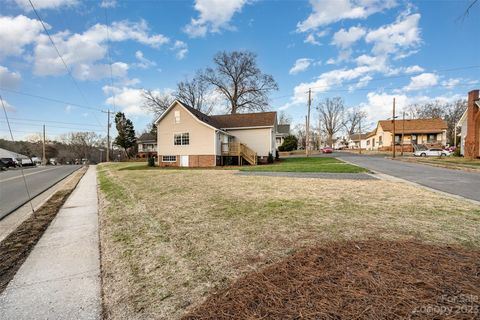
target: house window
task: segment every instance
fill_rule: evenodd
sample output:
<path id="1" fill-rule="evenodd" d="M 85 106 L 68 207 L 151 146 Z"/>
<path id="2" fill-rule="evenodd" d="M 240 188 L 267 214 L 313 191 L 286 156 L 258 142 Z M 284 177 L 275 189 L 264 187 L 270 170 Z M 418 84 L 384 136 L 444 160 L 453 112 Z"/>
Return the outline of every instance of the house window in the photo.
<path id="1" fill-rule="evenodd" d="M 177 133 L 179 134 L 174 134 L 174 145 L 189 145 L 189 133 Z"/>
<path id="2" fill-rule="evenodd" d="M 180 111 L 175 111 L 174 114 L 175 122 L 176 124 L 180 123 Z"/>
<path id="3" fill-rule="evenodd" d="M 428 143 L 436 142 L 436 135 L 434 134 L 429 134 L 428 137 Z"/>
<path id="4" fill-rule="evenodd" d="M 366 143 L 367 146 L 370 145 L 370 140 L 367 140 Z"/>
<path id="5" fill-rule="evenodd" d="M 176 162 L 176 156 L 172 155 L 166 155 L 162 156 L 162 162 Z"/>

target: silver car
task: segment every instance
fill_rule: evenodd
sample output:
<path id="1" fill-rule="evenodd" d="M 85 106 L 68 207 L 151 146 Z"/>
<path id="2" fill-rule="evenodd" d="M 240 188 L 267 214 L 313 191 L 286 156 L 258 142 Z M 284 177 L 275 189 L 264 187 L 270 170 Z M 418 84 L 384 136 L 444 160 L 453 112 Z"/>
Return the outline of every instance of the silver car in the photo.
<path id="1" fill-rule="evenodd" d="M 444 150 L 440 148 L 429 148 L 431 149 L 423 150 L 418 150 L 414 152 L 414 156 L 419 156 L 423 157 L 430 156 L 435 156 L 439 157 L 444 156 L 448 156 L 452 153 L 447 150 Z"/>

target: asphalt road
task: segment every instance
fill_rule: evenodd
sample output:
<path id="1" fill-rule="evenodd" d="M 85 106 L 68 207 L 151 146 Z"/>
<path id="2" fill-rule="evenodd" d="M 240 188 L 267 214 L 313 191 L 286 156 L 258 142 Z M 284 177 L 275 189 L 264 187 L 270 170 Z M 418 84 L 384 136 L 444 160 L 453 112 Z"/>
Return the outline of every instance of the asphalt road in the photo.
<path id="1" fill-rule="evenodd" d="M 343 152 L 337 152 L 332 155 L 344 160 L 368 169 L 420 184 L 427 187 L 448 193 L 461 196 L 473 200 L 480 201 L 480 173 L 476 173 L 459 170 L 436 167 L 422 164 L 412 163 L 393 160 L 377 156 L 365 156 Z"/>
<path id="2" fill-rule="evenodd" d="M 21 170 L 17 169 L 0 172 L 0 219 L 1 219 L 28 201 L 28 198 L 21 172 Z M 79 168 L 79 165 L 67 165 L 63 166 L 55 166 L 39 167 L 24 169 L 24 173 L 29 191 L 32 198 L 38 195 Z"/>

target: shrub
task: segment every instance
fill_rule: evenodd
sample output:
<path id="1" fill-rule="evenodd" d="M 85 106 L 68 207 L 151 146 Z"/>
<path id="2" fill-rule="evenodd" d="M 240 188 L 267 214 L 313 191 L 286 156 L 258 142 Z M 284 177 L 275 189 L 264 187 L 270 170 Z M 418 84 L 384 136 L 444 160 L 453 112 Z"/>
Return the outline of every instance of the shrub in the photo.
<path id="1" fill-rule="evenodd" d="M 293 135 L 289 135 L 284 138 L 284 142 L 283 143 L 280 147 L 282 147 L 283 150 L 280 151 L 291 151 L 292 151 L 297 149 L 298 145 L 298 138 Z M 279 147 L 279 151 L 280 149 Z"/>
<path id="2" fill-rule="evenodd" d="M 461 151 L 459 147 L 457 147 L 453 153 L 453 156 L 458 157 L 462 156 L 461 155 L 460 151 Z"/>
<path id="3" fill-rule="evenodd" d="M 275 152 L 275 160 L 279 160 L 279 152 L 277 149 Z"/>
<path id="4" fill-rule="evenodd" d="M 155 158 L 151 156 L 147 158 L 147 162 L 149 167 L 154 167 L 155 165 Z"/>
<path id="5" fill-rule="evenodd" d="M 269 152 L 267 160 L 267 164 L 268 163 L 270 164 L 274 162 L 274 159 L 272 153 Z"/>
<path id="6" fill-rule="evenodd" d="M 285 151 L 283 145 L 281 145 L 278 147 L 278 151 L 282 152 Z"/>

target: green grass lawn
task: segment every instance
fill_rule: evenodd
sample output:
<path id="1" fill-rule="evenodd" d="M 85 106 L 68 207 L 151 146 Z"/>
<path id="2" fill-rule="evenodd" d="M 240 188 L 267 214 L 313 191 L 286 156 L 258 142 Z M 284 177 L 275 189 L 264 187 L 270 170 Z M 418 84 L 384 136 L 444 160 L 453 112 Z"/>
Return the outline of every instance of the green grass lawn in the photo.
<path id="1" fill-rule="evenodd" d="M 241 167 L 240 171 L 251 171 L 274 172 L 313 172 L 336 173 L 353 173 L 368 172 L 364 168 L 349 164 L 332 157 L 300 157 L 298 158 L 291 158 L 283 159 L 276 163 L 267 165 L 249 166 Z"/>
<path id="2" fill-rule="evenodd" d="M 205 168 L 183 168 L 173 167 L 169 168 L 149 167 L 145 164 L 134 163 L 124 166 L 119 170 L 197 170 L 201 169 L 220 170 L 260 171 L 263 172 L 312 172 L 335 173 L 356 173 L 367 172 L 369 171 L 361 167 L 349 164 L 332 157 L 301 157 L 297 158 L 291 158 L 283 159 L 273 164 L 260 165 L 254 166 L 232 166 Z"/>

